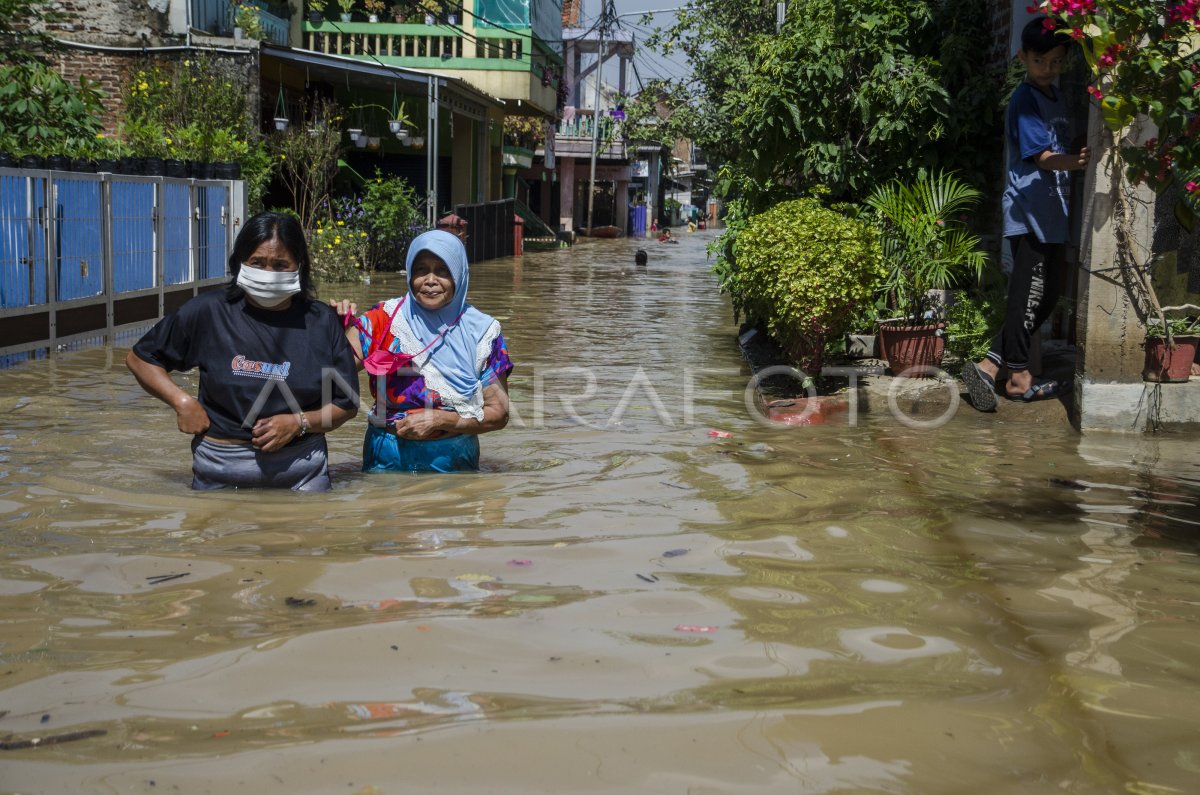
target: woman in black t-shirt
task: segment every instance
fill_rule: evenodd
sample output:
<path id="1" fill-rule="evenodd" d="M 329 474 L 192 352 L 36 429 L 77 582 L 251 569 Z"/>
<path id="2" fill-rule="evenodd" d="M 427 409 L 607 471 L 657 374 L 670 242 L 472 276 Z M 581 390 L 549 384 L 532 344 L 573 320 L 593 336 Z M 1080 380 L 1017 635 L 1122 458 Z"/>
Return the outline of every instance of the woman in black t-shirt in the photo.
<path id="1" fill-rule="evenodd" d="M 232 277 L 225 290 L 201 294 L 161 320 L 133 347 L 125 362 L 143 388 L 176 410 L 179 431 L 193 435 L 193 488 L 275 487 L 318 492 L 330 488 L 324 433 L 335 429 L 357 414 L 359 376 L 338 316 L 330 307 L 313 300 L 309 256 L 302 229 L 292 216 L 266 212 L 248 220 L 236 238 L 228 264 Z M 199 368 L 199 391 L 196 399 L 175 384 L 168 373 Z"/>

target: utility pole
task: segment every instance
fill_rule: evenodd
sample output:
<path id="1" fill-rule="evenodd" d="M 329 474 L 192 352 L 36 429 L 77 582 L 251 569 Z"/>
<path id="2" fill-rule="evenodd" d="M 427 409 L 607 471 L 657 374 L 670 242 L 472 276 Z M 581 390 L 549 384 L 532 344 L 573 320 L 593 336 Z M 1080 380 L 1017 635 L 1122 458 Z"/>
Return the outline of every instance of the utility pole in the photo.
<path id="1" fill-rule="evenodd" d="M 598 59 L 594 78 L 596 82 L 595 98 L 593 110 L 593 125 L 591 147 L 590 176 L 588 188 L 588 197 L 586 225 L 587 233 L 590 237 L 592 232 L 595 189 L 596 168 L 598 149 L 598 131 L 600 120 L 600 106 L 602 78 L 602 69 L 605 58 L 604 50 L 606 41 L 606 36 L 610 27 L 615 21 L 612 11 L 611 0 L 601 0 L 602 8 L 598 25 L 599 39 Z"/>

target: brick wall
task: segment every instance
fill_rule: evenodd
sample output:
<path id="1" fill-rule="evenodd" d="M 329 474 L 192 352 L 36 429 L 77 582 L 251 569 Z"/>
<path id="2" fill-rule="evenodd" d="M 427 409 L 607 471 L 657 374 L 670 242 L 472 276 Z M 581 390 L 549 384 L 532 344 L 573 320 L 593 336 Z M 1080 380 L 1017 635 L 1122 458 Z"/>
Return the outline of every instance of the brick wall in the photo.
<path id="1" fill-rule="evenodd" d="M 106 132 L 113 133 L 123 114 L 125 88 L 134 72 L 152 62 L 167 65 L 173 61 L 197 57 L 186 52 L 166 53 L 147 60 L 139 53 L 130 54 L 67 50 L 59 59 L 58 68 L 63 77 L 76 83 L 81 75 L 98 83 L 105 92 L 103 125 Z M 260 93 L 258 60 L 249 56 L 211 56 L 214 69 L 227 72 L 233 77 L 245 77 L 249 79 L 247 110 L 259 119 Z"/>
<path id="2" fill-rule="evenodd" d="M 169 35 L 168 0 L 57 0 L 49 4 L 50 8 L 64 16 L 64 20 L 47 26 L 47 33 L 73 42 L 119 48 L 177 46 L 184 43 L 183 37 Z M 113 132 L 123 113 L 123 95 L 131 75 L 146 63 L 147 58 L 163 63 L 195 56 L 184 52 L 171 53 L 111 52 L 76 49 L 70 48 L 58 55 L 58 70 L 68 81 L 75 82 L 82 76 L 98 83 L 105 92 L 103 125 L 106 132 Z M 253 79 L 249 108 L 256 118 L 259 104 L 257 79 L 258 59 L 249 54 L 243 57 L 225 57 L 218 60 L 234 74 L 245 75 L 249 68 Z"/>
<path id="3" fill-rule="evenodd" d="M 562 23 L 564 28 L 578 27 L 580 19 L 580 10 L 581 0 L 563 0 L 562 7 Z"/>
<path id="4" fill-rule="evenodd" d="M 128 55 L 78 50 L 67 50 L 59 59 L 58 69 L 61 75 L 71 83 L 77 83 L 81 76 L 98 83 L 107 95 L 103 101 L 105 111 L 103 119 L 103 125 L 106 132 L 114 131 L 123 111 L 123 94 L 130 75 L 136 68 L 136 60 Z"/>
<path id="5" fill-rule="evenodd" d="M 48 4 L 49 8 L 66 16 L 65 21 L 46 26 L 48 31 L 74 41 L 114 46 L 149 46 L 177 43 L 178 37 L 170 37 L 167 13 L 168 0 L 57 0 Z"/>

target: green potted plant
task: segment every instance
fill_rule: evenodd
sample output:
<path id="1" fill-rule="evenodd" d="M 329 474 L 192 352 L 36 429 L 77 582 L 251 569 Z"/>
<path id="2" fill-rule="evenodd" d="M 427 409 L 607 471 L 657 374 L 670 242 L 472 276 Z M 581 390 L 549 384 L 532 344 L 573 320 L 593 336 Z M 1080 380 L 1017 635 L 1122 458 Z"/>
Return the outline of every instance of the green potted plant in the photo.
<path id="1" fill-rule="evenodd" d="M 350 22 L 352 18 L 352 11 L 355 0 L 336 0 L 336 4 L 341 8 L 340 18 L 341 22 L 346 23 Z"/>
<path id="2" fill-rule="evenodd" d="M 910 186 L 896 180 L 880 187 L 865 201 L 876 213 L 887 270 L 884 288 L 889 311 L 898 315 L 879 321 L 880 341 L 883 356 L 894 374 L 932 375 L 944 352 L 944 323 L 942 303 L 931 297 L 931 291 L 944 291 L 969 276 L 978 277 L 986 261 L 986 253 L 980 250 L 978 237 L 970 233 L 963 222 L 966 212 L 978 202 L 981 193 L 949 173 L 923 174 Z"/>
<path id="3" fill-rule="evenodd" d="M 385 5 L 384 0 L 364 0 L 363 5 L 368 14 L 368 22 L 375 23 L 379 22 L 380 16 L 385 9 Z"/>
<path id="4" fill-rule="evenodd" d="M 1148 321 L 1146 325 L 1146 337 L 1144 342 L 1145 360 L 1143 379 L 1148 382 L 1161 383 L 1188 382 L 1200 339 L 1200 317 L 1191 319 L 1185 318 L 1161 318 Z"/>
<path id="5" fill-rule="evenodd" d="M 814 374 L 820 371 L 827 343 L 840 340 L 852 328 L 857 311 L 870 303 L 885 273 L 877 231 L 868 223 L 844 215 L 813 197 L 782 202 L 763 213 L 748 217 L 729 250 L 735 266 L 726 271 L 720 287 L 730 294 L 737 312 L 745 315 L 750 325 L 764 329 L 803 370 Z"/>
<path id="6" fill-rule="evenodd" d="M 233 10 L 234 37 L 239 39 L 244 38 L 261 40 L 264 36 L 260 14 L 260 9 L 256 6 L 242 2 L 234 2 Z"/>

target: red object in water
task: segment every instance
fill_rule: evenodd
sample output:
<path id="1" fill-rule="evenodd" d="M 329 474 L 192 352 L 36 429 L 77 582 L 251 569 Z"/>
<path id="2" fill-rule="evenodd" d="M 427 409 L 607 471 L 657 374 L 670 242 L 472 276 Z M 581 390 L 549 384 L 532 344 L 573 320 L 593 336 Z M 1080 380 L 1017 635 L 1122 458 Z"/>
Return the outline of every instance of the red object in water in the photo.
<path id="1" fill-rule="evenodd" d="M 451 233 L 458 237 L 465 243 L 466 239 L 468 222 L 455 214 L 451 213 L 437 220 L 437 229 Z"/>
<path id="2" fill-rule="evenodd" d="M 513 256 L 522 256 L 523 252 L 523 230 L 524 220 L 519 215 L 514 217 L 514 245 Z"/>
<path id="3" fill-rule="evenodd" d="M 843 396 L 831 395 L 775 401 L 766 406 L 767 418 L 774 422 L 791 426 L 808 426 L 825 424 L 829 416 L 848 410 L 848 399 Z"/>

